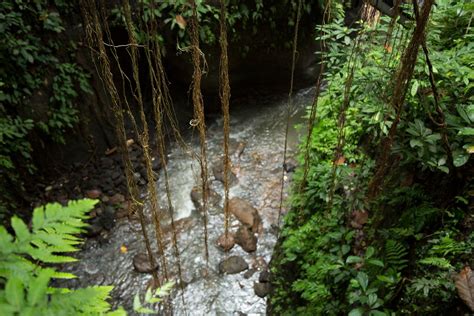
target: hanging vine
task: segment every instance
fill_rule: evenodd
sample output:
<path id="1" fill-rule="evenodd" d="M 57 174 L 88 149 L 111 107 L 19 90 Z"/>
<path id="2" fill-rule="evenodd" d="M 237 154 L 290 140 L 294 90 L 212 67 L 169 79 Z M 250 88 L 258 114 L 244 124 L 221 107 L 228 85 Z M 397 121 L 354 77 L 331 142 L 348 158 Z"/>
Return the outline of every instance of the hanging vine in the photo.
<path id="1" fill-rule="evenodd" d="M 155 266 L 155 260 L 147 232 L 145 216 L 142 208 L 144 204 L 139 199 L 138 188 L 133 175 L 134 171 L 128 152 L 126 142 L 126 136 L 123 113 L 119 95 L 114 83 L 110 62 L 105 49 L 102 30 L 98 15 L 98 10 L 93 0 L 80 0 L 86 35 L 86 39 L 93 52 L 95 52 L 99 60 L 98 71 L 105 86 L 107 92 L 111 99 L 112 110 L 115 116 L 116 122 L 116 133 L 124 166 L 128 191 L 132 200 L 131 213 L 138 212 L 140 223 L 149 261 L 151 266 Z M 153 270 L 152 274 L 154 282 L 159 283 L 157 272 Z M 95 50 L 96 46 L 98 50 Z"/>
<path id="2" fill-rule="evenodd" d="M 191 48 L 192 59 L 194 70 L 192 84 L 192 97 L 194 108 L 194 121 L 199 130 L 200 148 L 200 154 L 199 158 L 201 173 L 201 180 L 202 200 L 201 211 L 203 215 L 204 227 L 204 235 L 205 257 L 206 263 L 207 265 L 209 260 L 207 222 L 208 186 L 208 173 L 206 147 L 206 130 L 203 99 L 201 89 L 202 67 L 202 62 L 203 54 L 199 46 L 199 25 L 196 5 L 195 0 L 191 1 L 192 10 L 191 27 L 190 26 Z"/>
<path id="3" fill-rule="evenodd" d="M 230 170 L 229 147 L 230 117 L 229 109 L 230 89 L 228 68 L 228 56 L 227 49 L 228 45 L 227 41 L 226 14 L 225 0 L 220 0 L 220 45 L 221 49 L 220 66 L 220 95 L 223 115 L 224 135 L 224 142 L 223 146 L 224 150 L 224 156 L 223 161 L 224 169 L 224 214 L 225 218 L 224 220 L 225 240 L 228 241 L 229 223 L 230 218 L 229 209 L 229 174 Z"/>
<path id="4" fill-rule="evenodd" d="M 389 159 L 393 142 L 397 132 L 397 128 L 400 121 L 403 110 L 403 104 L 414 69 L 420 47 L 425 37 L 425 30 L 430 14 L 433 0 L 429 0 L 424 2 L 420 16 L 417 20 L 414 32 L 410 41 L 402 57 L 401 63 L 394 80 L 394 87 L 391 105 L 396 114 L 396 116 L 391 126 L 388 134 L 381 146 L 381 153 L 377 161 L 376 171 L 368 187 L 368 197 L 369 201 L 376 197 L 380 191 L 384 179 L 390 165 Z"/>

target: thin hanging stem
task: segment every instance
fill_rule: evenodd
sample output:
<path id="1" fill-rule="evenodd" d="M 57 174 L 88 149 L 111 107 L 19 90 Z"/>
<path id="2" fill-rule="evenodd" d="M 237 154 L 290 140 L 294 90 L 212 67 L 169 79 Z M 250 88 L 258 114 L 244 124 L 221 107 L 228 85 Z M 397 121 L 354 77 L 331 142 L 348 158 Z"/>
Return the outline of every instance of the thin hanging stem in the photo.
<path id="1" fill-rule="evenodd" d="M 288 138 L 289 127 L 290 121 L 291 112 L 293 107 L 293 97 L 294 81 L 294 77 L 296 62 L 298 39 L 299 26 L 301 17 L 302 0 L 299 0 L 297 9 L 296 18 L 293 41 L 292 62 L 291 67 L 291 71 L 290 84 L 288 96 L 287 110 L 285 131 L 284 140 L 284 144 L 283 157 L 281 178 L 280 195 L 280 200 L 278 213 L 277 224 L 279 227 L 283 204 L 283 199 L 285 183 L 285 168 L 287 156 Z"/>
<path id="2" fill-rule="evenodd" d="M 207 223 L 208 221 L 207 211 L 208 197 L 208 173 L 206 147 L 206 130 L 203 99 L 201 89 L 202 67 L 201 58 L 203 58 L 199 45 L 199 28 L 196 2 L 193 0 L 191 2 L 193 14 L 191 20 L 191 25 L 190 29 L 192 62 L 194 67 L 192 87 L 192 96 L 194 108 L 194 119 L 197 125 L 199 131 L 200 147 L 200 155 L 199 159 L 201 170 L 201 180 L 202 200 L 201 211 L 203 215 L 204 227 L 204 235 L 205 255 L 206 265 L 208 265 L 209 260 Z"/>
<path id="3" fill-rule="evenodd" d="M 224 156 L 223 160 L 224 170 L 224 223 L 225 235 L 224 235 L 226 242 L 228 239 L 230 214 L 229 213 L 229 174 L 230 170 L 229 147 L 230 116 L 229 110 L 230 90 L 228 67 L 228 54 L 227 49 L 228 45 L 227 40 L 226 17 L 226 8 L 224 0 L 220 0 L 220 44 L 221 48 L 220 67 L 220 95 L 223 115 L 224 135 Z"/>

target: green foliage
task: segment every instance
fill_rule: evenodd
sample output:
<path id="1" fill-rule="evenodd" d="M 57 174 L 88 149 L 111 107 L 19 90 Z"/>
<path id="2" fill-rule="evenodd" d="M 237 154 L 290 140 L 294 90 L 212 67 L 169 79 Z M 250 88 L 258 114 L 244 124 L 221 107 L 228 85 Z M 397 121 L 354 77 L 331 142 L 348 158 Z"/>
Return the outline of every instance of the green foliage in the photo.
<path id="1" fill-rule="evenodd" d="M 2 71 L 0 71 L 0 167 L 2 196 L 0 206 L 0 216 L 2 216 L 6 208 L 15 208 L 13 201 L 23 194 L 23 180 L 36 171 L 32 158 L 32 144 L 33 134 L 44 142 L 50 139 L 63 144 L 66 131 L 78 122 L 78 111 L 76 107 L 80 94 L 91 92 L 88 76 L 81 67 L 74 63 L 75 45 L 67 40 L 66 33 L 67 21 L 70 17 L 73 4 L 60 0 L 42 0 L 31 3 L 27 1 L 7 0 L 0 3 L 0 58 L 2 62 Z"/>
<path id="2" fill-rule="evenodd" d="M 291 28 L 295 22 L 298 2 L 294 0 L 276 1 L 244 1 L 231 0 L 226 1 L 228 30 L 230 39 L 241 42 L 245 42 L 247 36 L 251 38 L 258 35 L 264 28 L 273 31 L 277 29 L 277 23 L 281 23 L 281 17 L 287 17 L 285 23 Z M 177 41 L 176 45 L 179 50 L 186 50 L 190 45 L 186 25 L 192 17 L 192 9 L 188 1 L 184 0 L 170 1 L 140 0 L 142 12 L 136 14 L 146 23 L 154 20 L 163 26 L 158 37 L 159 42 L 164 43 L 163 34 L 172 31 L 173 39 Z M 200 0 L 196 1 L 196 9 L 199 21 L 199 35 L 201 43 L 210 44 L 216 44 L 218 40 L 217 34 L 220 16 L 220 7 L 218 3 Z M 113 20 L 119 25 L 124 25 L 124 16 L 120 5 L 112 10 Z M 283 42 L 288 49 L 291 44 L 291 32 L 279 32 L 272 34 L 283 38 L 279 42 Z M 309 1 L 303 1 L 303 14 L 309 16 L 314 9 L 314 5 Z M 274 40 L 268 41 L 263 35 L 261 39 L 262 47 L 266 46 L 268 50 L 276 47 Z M 147 33 L 138 30 L 137 35 L 138 40 L 146 40 Z M 246 55 L 251 47 L 247 45 L 241 45 L 241 53 Z"/>
<path id="3" fill-rule="evenodd" d="M 77 247 L 83 240 L 76 235 L 82 232 L 85 226 L 84 220 L 97 201 L 85 199 L 78 201 L 70 201 L 66 207 L 56 203 L 36 208 L 33 213 L 31 225 L 27 226 L 18 216 L 11 219 L 11 226 L 15 235 L 9 234 L 5 227 L 0 226 L 0 285 L 4 286 L 0 293 L 0 311 L 2 315 L 126 315 L 123 310 L 110 311 L 110 304 L 106 301 L 109 297 L 112 286 L 95 286 L 73 290 L 65 288 L 55 288 L 50 285 L 51 280 L 55 278 L 75 278 L 72 274 L 58 271 L 49 263 L 65 263 L 77 260 L 72 257 L 61 254 L 77 251 Z"/>
<path id="4" fill-rule="evenodd" d="M 148 288 L 143 298 L 143 303 L 140 299 L 139 292 L 135 295 L 133 303 L 133 308 L 135 312 L 142 314 L 157 314 L 157 312 L 150 308 L 143 305 L 146 304 L 150 305 L 162 302 L 163 298 L 169 294 L 175 284 L 172 282 L 167 282 L 161 287 L 155 290 Z"/>
<path id="5" fill-rule="evenodd" d="M 439 94 L 439 105 L 446 118 L 447 130 L 440 127 L 424 54 L 420 51 L 412 82 L 407 93 L 392 151 L 395 162 L 385 180 L 386 189 L 376 201 L 367 204 L 365 191 L 372 176 L 379 146 L 388 133 L 397 114 L 391 105 L 393 81 L 403 51 L 413 27 L 396 25 L 390 41 L 386 41 L 389 19 L 384 17 L 374 26 L 362 24 L 357 30 L 343 26 L 341 19 L 318 28 L 319 40 L 325 40 L 328 50 L 325 54 L 327 87 L 322 91 L 317 104 L 317 117 L 309 144 L 301 143 L 301 161 L 308 146 L 310 160 L 308 177 L 303 189 L 299 191 L 303 170 L 296 170 L 292 209 L 286 217 L 278 256 L 273 264 L 275 290 L 271 298 L 272 308 L 276 314 L 325 315 L 392 315 L 396 313 L 424 315 L 445 314 L 457 305 L 457 297 L 451 275 L 471 259 L 473 246 L 472 229 L 469 225 L 468 186 L 461 182 L 459 186 L 463 196 L 449 196 L 442 186 L 433 186 L 430 181 L 452 182 L 469 167 L 473 150 L 473 91 L 474 85 L 472 28 L 468 28 L 474 8 L 463 1 L 437 1 L 428 27 L 427 43 Z M 330 208 L 328 202 L 333 170 L 335 170 L 334 200 Z M 445 133 L 453 156 L 454 169 L 448 165 L 448 153 L 443 138 Z M 362 210 L 368 210 L 369 222 L 357 223 L 357 215 Z M 336 159 L 335 154 L 340 135 L 343 135 L 342 159 Z M 341 109 L 345 109 L 345 124 L 341 132 Z M 354 68 L 352 84 L 347 86 L 353 64 Z M 348 96 L 350 104 L 343 104 Z"/>

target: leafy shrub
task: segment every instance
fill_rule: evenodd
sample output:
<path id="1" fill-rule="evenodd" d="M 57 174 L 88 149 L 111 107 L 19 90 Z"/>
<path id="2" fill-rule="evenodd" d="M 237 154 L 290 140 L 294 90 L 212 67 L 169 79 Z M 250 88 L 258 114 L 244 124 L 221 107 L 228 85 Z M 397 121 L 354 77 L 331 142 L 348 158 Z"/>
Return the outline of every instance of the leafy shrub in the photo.
<path id="1" fill-rule="evenodd" d="M 410 37 L 411 27 L 396 26 L 391 40 L 387 42 L 389 19 L 384 16 L 376 26 L 361 25 L 357 30 L 345 27 L 337 20 L 320 27 L 317 34 L 327 42 L 325 78 L 329 84 L 318 100 L 317 116 L 310 143 L 308 179 L 300 191 L 303 170 L 297 170 L 292 198 L 292 209 L 286 217 L 281 239 L 272 265 L 275 289 L 271 298 L 272 309 L 276 314 L 327 315 L 393 315 L 397 312 L 404 314 L 430 315 L 451 313 L 458 304 L 455 288 L 451 275 L 472 259 L 472 227 L 465 226 L 469 215 L 466 196 L 469 189 L 460 175 L 469 167 L 474 139 L 472 134 L 473 92 L 474 84 L 472 30 L 468 26 L 472 17 L 472 4 L 447 0 L 438 2 L 428 26 L 427 44 L 434 69 L 435 83 L 440 94 L 439 105 L 446 118 L 447 129 L 440 128 L 424 55 L 420 52 L 412 83 L 406 98 L 393 148 L 393 165 L 384 182 L 385 189 L 377 200 L 367 204 L 365 190 L 372 175 L 379 145 L 387 135 L 396 115 L 390 104 L 393 75 L 397 69 L 406 40 Z M 459 182 L 458 197 L 446 193 L 443 186 L 430 184 L 430 179 L 450 183 Z M 354 214 L 366 209 L 370 217 L 365 223 L 354 223 Z M 444 133 L 453 155 L 453 166 L 448 166 L 449 154 L 443 141 Z M 340 153 L 344 159 L 334 159 L 340 135 L 344 136 Z M 341 128 L 341 110 L 348 95 L 349 101 L 344 113 L 345 124 Z M 353 64 L 354 68 L 352 84 L 347 86 Z M 334 201 L 328 205 L 330 190 L 334 192 Z M 307 146 L 303 143 L 301 147 L 303 152 Z M 460 28 L 452 31 L 453 24 Z"/>

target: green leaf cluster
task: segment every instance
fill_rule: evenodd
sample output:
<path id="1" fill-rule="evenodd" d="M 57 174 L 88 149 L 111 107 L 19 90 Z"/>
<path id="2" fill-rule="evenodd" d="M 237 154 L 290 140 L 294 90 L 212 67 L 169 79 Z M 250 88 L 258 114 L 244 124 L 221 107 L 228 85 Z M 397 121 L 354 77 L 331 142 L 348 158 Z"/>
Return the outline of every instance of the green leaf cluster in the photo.
<path id="1" fill-rule="evenodd" d="M 73 274 L 57 271 L 51 264 L 71 262 L 77 260 L 65 254 L 76 251 L 83 240 L 78 236 L 83 230 L 86 225 L 83 221 L 88 218 L 87 214 L 98 201 L 85 199 L 69 202 L 66 207 L 56 203 L 36 208 L 33 213 L 31 224 L 27 225 L 17 217 L 11 218 L 11 226 L 14 234 L 10 234 L 5 227 L 0 226 L 0 315 L 125 315 L 124 310 L 111 311 L 108 300 L 112 286 L 94 286 L 72 290 L 65 288 L 51 287 L 51 280 L 59 278 L 75 278 Z"/>

